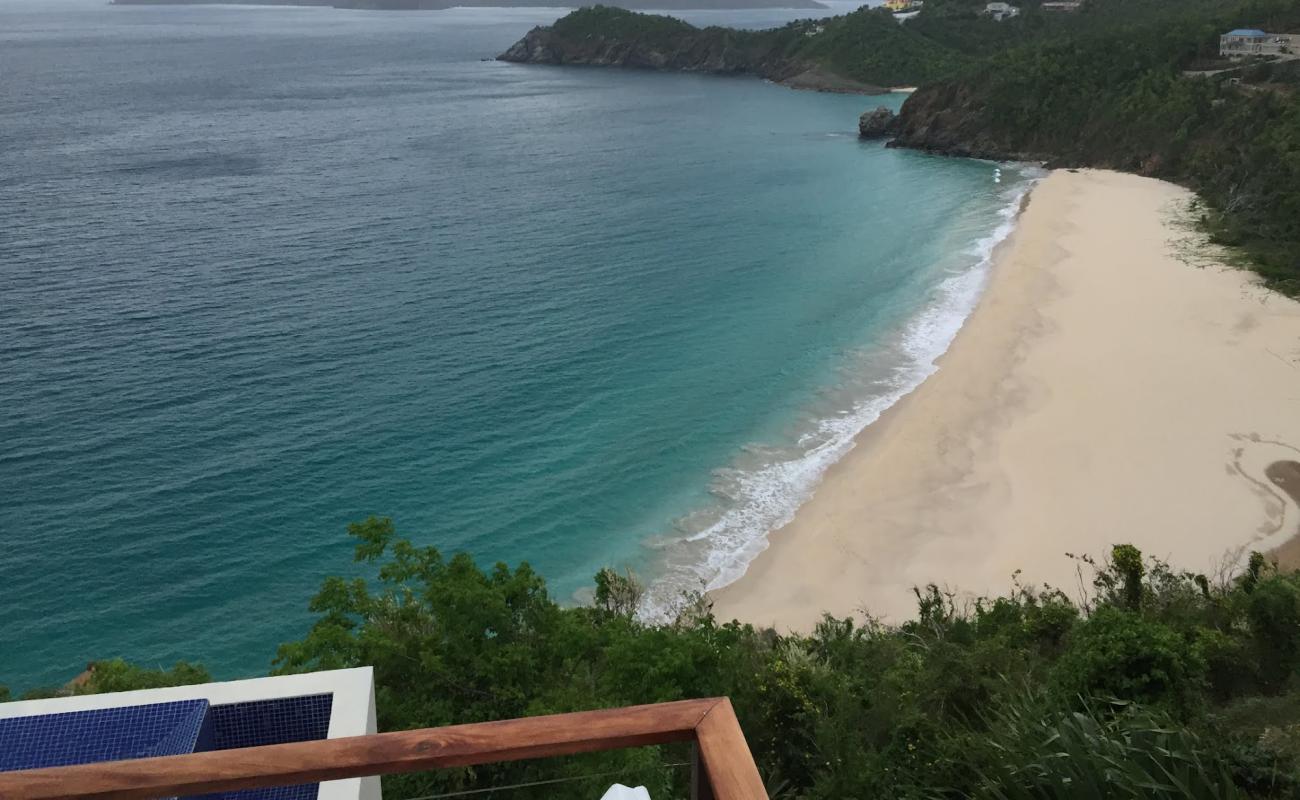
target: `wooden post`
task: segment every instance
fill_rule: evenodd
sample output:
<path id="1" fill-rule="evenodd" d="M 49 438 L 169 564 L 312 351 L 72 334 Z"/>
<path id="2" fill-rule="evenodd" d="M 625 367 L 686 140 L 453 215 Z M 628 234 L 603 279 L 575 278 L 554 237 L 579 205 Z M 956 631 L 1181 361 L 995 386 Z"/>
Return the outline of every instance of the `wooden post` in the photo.
<path id="1" fill-rule="evenodd" d="M 696 728 L 697 743 L 715 800 L 751 800 L 755 798 L 767 798 L 766 789 L 758 772 L 729 699 L 721 698 L 706 714 Z"/>
<path id="2" fill-rule="evenodd" d="M 698 740 L 692 744 L 691 800 L 714 800 L 707 772 L 703 766 Z"/>

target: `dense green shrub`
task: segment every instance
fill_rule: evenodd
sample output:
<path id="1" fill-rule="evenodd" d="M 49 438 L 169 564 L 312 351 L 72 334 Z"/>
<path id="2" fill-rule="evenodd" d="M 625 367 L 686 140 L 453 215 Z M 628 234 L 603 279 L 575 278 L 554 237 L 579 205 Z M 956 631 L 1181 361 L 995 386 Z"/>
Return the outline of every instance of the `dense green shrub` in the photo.
<path id="1" fill-rule="evenodd" d="M 200 665 L 179 662 L 170 669 L 149 669 L 130 664 L 119 658 L 92 664 L 87 682 L 77 689 L 78 693 L 97 693 L 159 688 L 206 683 L 212 680 L 212 676 Z"/>
<path id="2" fill-rule="evenodd" d="M 963 749 L 968 770 L 979 777 L 971 795 L 980 799 L 1051 798 L 1078 800 L 1085 798 L 1182 799 L 1222 800 L 1247 796 L 1236 783 L 1228 755 L 1163 713 L 1117 701 L 1082 700 L 1077 710 L 1062 709 L 1040 694 L 1028 693 L 996 707 L 985 719 L 986 732 Z"/>
<path id="3" fill-rule="evenodd" d="M 957 148 L 983 155 L 1043 159 L 1059 165 L 1112 168 L 1167 179 L 1195 189 L 1204 203 L 1200 221 L 1216 242 L 1236 248 L 1273 289 L 1300 296 L 1300 106 L 1294 88 L 1300 68 L 1295 65 L 1260 64 L 1212 77 L 1183 75 L 1183 71 L 1215 57 L 1219 34 L 1231 28 L 1265 26 L 1273 30 L 1300 30 L 1300 3 L 1295 0 L 1250 0 L 1229 3 L 1091 0 L 1076 20 L 970 61 L 964 69 L 925 86 L 903 106 L 904 141 L 913 146 Z"/>
<path id="4" fill-rule="evenodd" d="M 1207 667 L 1198 648 L 1191 647 L 1183 636 L 1166 625 L 1144 618 L 1135 610 L 1105 605 L 1073 629 L 1067 650 L 1052 671 L 1057 685 L 1068 694 L 1119 698 L 1153 704 L 1167 704 L 1184 711 L 1192 707 L 1203 692 Z"/>
<path id="5" fill-rule="evenodd" d="M 917 590 L 918 617 L 896 627 L 827 617 L 807 634 L 784 635 L 735 622 L 719 623 L 701 598 L 687 598 L 674 622 L 650 625 L 634 615 L 640 589 L 633 575 L 601 571 L 592 606 L 561 607 L 529 566 L 480 568 L 465 554 L 447 557 L 399 538 L 390 520 L 372 519 L 351 526 L 359 560 L 374 579 L 329 577 L 310 604 L 318 619 L 304 639 L 281 646 L 274 665 L 280 673 L 371 664 L 375 670 L 380 728 L 394 730 L 715 695 L 731 696 L 760 770 L 776 794 L 798 798 L 1236 797 L 1294 797 L 1300 746 L 1300 694 L 1287 691 L 1296 669 L 1298 575 L 1280 573 L 1260 558 L 1237 580 L 1220 587 L 1122 547 L 1095 564 L 1094 592 L 1076 603 L 1058 591 L 1017 585 L 1009 595 L 965 602 L 932 586 Z M 559 779 L 577 781 L 512 790 L 511 797 L 585 796 L 601 788 L 593 775 L 619 774 L 663 797 L 684 795 L 689 753 L 672 746 L 385 778 L 386 796 L 407 797 Z M 117 660 L 99 664 L 81 691 L 123 690 L 207 679 L 201 668 L 182 664 L 168 671 L 142 670 Z"/>
<path id="6" fill-rule="evenodd" d="M 159 688 L 206 683 L 213 679 L 210 673 L 200 665 L 179 661 L 171 669 L 139 667 L 120 658 L 90 663 L 86 672 L 65 686 L 32 688 L 22 693 L 22 699 L 39 699 L 79 694 L 89 694 Z M 11 699 L 9 688 L 0 685 L 0 703 Z"/>
<path id="7" fill-rule="evenodd" d="M 1245 600 L 1246 615 L 1257 652 L 1258 675 L 1262 683 L 1270 690 L 1280 690 L 1297 668 L 1297 654 L 1300 650 L 1300 592 L 1294 582 L 1278 576 L 1271 576 L 1255 584 Z"/>

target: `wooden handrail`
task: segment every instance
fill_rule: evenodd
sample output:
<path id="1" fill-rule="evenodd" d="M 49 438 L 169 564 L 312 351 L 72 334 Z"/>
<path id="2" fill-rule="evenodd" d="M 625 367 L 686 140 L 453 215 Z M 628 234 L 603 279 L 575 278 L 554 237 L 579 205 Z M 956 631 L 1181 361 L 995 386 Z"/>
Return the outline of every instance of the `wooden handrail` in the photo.
<path id="1" fill-rule="evenodd" d="M 0 799 L 51 800 L 58 798 L 108 798 L 128 800 L 221 792 L 564 755 L 695 740 L 701 765 L 715 800 L 766 800 L 766 792 L 728 698 L 713 698 L 332 739 L 0 773 Z"/>

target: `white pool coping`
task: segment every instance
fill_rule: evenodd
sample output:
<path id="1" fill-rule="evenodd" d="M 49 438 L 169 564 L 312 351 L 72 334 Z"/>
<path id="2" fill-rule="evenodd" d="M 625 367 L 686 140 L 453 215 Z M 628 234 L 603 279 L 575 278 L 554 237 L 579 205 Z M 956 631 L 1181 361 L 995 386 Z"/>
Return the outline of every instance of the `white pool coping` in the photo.
<path id="1" fill-rule="evenodd" d="M 373 673 L 372 667 L 355 668 L 164 688 L 30 700 L 23 700 L 0 703 L 0 718 L 8 718 L 110 708 L 205 698 L 213 705 L 331 693 L 332 701 L 327 739 L 377 733 Z M 370 777 L 321 782 L 317 800 L 381 800 L 380 778 Z"/>

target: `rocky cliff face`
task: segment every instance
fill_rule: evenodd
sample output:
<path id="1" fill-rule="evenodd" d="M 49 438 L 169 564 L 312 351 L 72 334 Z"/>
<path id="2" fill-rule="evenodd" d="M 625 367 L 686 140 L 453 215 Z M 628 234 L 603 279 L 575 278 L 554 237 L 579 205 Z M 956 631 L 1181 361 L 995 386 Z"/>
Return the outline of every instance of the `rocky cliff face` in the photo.
<path id="1" fill-rule="evenodd" d="M 992 137 L 980 122 L 981 108 L 960 83 L 945 83 L 921 88 L 910 96 L 901 109 L 894 127 L 894 140 L 892 146 L 906 147 L 958 156 L 969 156 L 1002 159 L 1016 159 L 1020 154 L 1010 153 L 1004 143 Z"/>
<path id="2" fill-rule="evenodd" d="M 1030 143 L 1013 139 L 1004 126 L 993 124 L 977 85 L 955 80 L 928 85 L 919 89 L 904 103 L 892 128 L 893 140 L 889 146 L 911 148 L 948 155 L 996 160 L 1038 161 L 1051 162 L 1053 166 L 1075 166 L 1074 160 Z"/>
<path id="3" fill-rule="evenodd" d="M 902 107 L 892 130 L 894 138 L 888 146 L 909 148 L 955 156 L 1014 161 L 1041 162 L 1050 168 L 1088 167 L 1119 170 L 1148 176 L 1165 177 L 1165 166 L 1159 153 L 1136 151 L 1112 145 L 1105 131 L 1078 132 L 1074 135 L 1046 132 L 1033 125 L 1011 124 L 989 108 L 993 105 L 978 79 L 946 81 L 925 86 L 915 92 Z"/>
<path id="4" fill-rule="evenodd" d="M 842 93 L 869 94 L 884 93 L 886 89 L 837 75 L 801 59 L 786 56 L 778 43 L 747 33 L 716 28 L 696 29 L 686 26 L 670 35 L 643 36 L 598 32 L 584 32 L 577 35 L 558 26 L 535 28 L 498 57 L 502 61 L 539 64 L 608 66 L 673 71 L 755 75 L 793 88 Z"/>
<path id="5" fill-rule="evenodd" d="M 669 16 L 636 13 L 599 4 L 576 10 L 549 26 L 535 28 L 498 58 L 507 61 L 544 64 L 576 64 L 754 75 L 798 89 L 865 94 L 885 91 L 875 77 L 913 85 L 912 79 L 932 71 L 935 63 L 951 61 L 935 57 L 937 45 L 920 35 L 907 34 L 886 10 L 865 7 L 844 16 L 796 21 L 764 31 L 712 27 L 699 28 Z M 906 67 L 889 66 L 900 62 Z"/>

